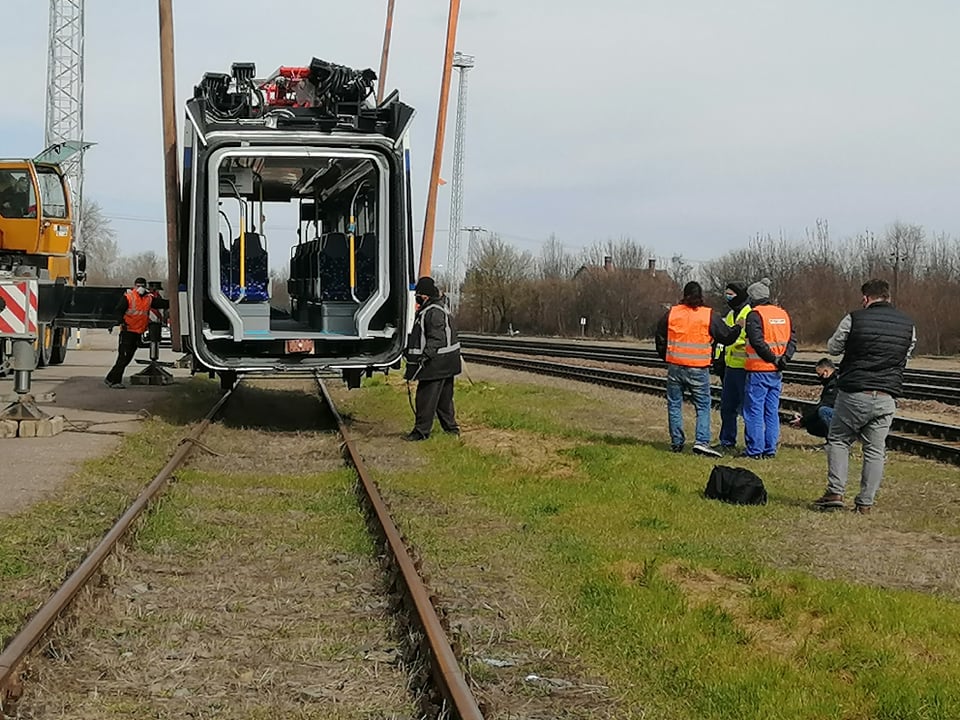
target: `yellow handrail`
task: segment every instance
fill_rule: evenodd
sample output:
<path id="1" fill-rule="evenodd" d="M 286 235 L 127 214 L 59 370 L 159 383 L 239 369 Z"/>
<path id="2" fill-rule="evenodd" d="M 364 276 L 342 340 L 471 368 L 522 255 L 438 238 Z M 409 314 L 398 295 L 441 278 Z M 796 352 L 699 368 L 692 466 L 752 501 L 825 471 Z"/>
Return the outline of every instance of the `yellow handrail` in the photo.
<path id="1" fill-rule="evenodd" d="M 241 292 L 245 291 L 245 217 L 241 216 L 240 221 L 240 234 L 239 238 L 240 242 L 240 271 L 239 284 Z"/>
<path id="2" fill-rule="evenodd" d="M 350 222 L 349 244 L 350 260 L 350 285 L 351 293 L 353 296 L 356 286 L 356 274 L 355 251 L 355 237 L 353 228 L 355 228 L 355 218 L 351 215 Z"/>

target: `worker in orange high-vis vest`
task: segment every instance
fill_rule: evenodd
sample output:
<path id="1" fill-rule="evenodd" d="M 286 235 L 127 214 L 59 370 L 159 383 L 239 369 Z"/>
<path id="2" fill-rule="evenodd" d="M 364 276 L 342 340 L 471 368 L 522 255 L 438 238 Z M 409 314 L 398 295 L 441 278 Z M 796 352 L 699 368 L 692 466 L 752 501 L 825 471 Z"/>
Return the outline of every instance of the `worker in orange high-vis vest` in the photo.
<path id="1" fill-rule="evenodd" d="M 146 279 L 139 277 L 134 281 L 133 287 L 125 292 L 115 309 L 116 314 L 120 317 L 121 330 L 119 334 L 117 361 L 106 376 L 104 383 L 109 387 L 115 389 L 123 389 L 123 372 L 133 359 L 136 351 L 140 347 L 143 334 L 148 329 L 151 308 L 162 309 L 169 307 L 169 302 L 156 294 L 148 292 Z"/>
<path id="2" fill-rule="evenodd" d="M 752 309 L 746 318 L 747 354 L 745 368 L 747 372 L 743 410 L 745 433 L 745 450 L 742 456 L 753 458 L 772 458 L 776 455 L 780 432 L 779 404 L 782 388 L 782 372 L 796 351 L 796 339 L 790 316 L 784 309 L 770 302 L 769 280 L 765 278 L 747 288 Z"/>
<path id="3" fill-rule="evenodd" d="M 721 453 L 710 447 L 711 430 L 710 421 L 711 398 L 709 369 L 712 363 L 712 348 L 714 341 L 726 345 L 734 343 L 740 335 L 744 323 L 742 319 L 731 327 L 726 325 L 721 315 L 704 304 L 701 286 L 696 281 L 685 284 L 680 304 L 673 306 L 661 320 L 656 331 L 655 338 L 658 353 L 667 363 L 667 397 L 668 421 L 672 451 L 682 452 L 685 442 L 682 415 L 682 401 L 684 390 L 689 392 L 696 410 L 695 453 L 712 457 L 722 457 Z"/>

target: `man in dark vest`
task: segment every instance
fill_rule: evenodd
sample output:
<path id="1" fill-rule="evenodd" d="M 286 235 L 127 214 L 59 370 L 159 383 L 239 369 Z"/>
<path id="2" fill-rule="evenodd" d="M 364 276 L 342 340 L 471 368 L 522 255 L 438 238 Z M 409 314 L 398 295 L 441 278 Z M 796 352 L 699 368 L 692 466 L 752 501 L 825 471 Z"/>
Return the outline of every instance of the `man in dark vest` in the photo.
<path id="1" fill-rule="evenodd" d="M 896 408 L 896 398 L 902 395 L 905 365 L 916 344 L 915 325 L 909 317 L 891 305 L 889 284 L 884 280 L 875 279 L 864 283 L 861 289 L 863 308 L 845 316 L 828 343 L 828 352 L 833 355 L 844 355 L 839 368 L 838 393 L 827 441 L 828 479 L 826 492 L 813 503 L 819 509 L 842 509 L 848 477 L 849 451 L 855 439 L 860 438 L 863 446 L 863 462 L 859 495 L 855 499 L 854 512 L 869 513 L 882 480 L 885 460 L 885 443 Z"/>
<path id="2" fill-rule="evenodd" d="M 420 304 L 408 342 L 406 354 L 407 362 L 405 377 L 408 381 L 417 380 L 415 428 L 404 439 L 412 441 L 426 440 L 431 433 L 435 415 L 439 420 L 442 428 L 447 434 L 459 435 L 460 430 L 456 420 L 453 398 L 454 394 L 454 377 L 462 371 L 460 345 L 451 314 L 433 279 L 425 275 L 415 285 L 415 293 Z"/>

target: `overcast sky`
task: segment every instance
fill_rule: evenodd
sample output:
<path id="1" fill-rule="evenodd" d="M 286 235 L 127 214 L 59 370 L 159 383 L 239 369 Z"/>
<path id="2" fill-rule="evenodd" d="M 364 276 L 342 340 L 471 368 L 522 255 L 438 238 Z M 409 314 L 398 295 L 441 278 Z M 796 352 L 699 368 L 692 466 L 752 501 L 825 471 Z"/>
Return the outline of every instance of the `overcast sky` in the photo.
<path id="1" fill-rule="evenodd" d="M 901 219 L 960 236 L 957 215 L 960 109 L 955 80 L 960 74 L 960 3 L 955 0 L 670 0 L 464 0 L 457 48 L 477 57 L 470 79 L 464 222 L 489 228 L 524 249 L 536 250 L 551 232 L 572 249 L 626 234 L 667 257 L 679 251 L 692 260 L 705 260 L 742 245 L 758 230 L 799 235 L 819 217 L 826 217 L 836 238 Z M 87 154 L 85 193 L 112 217 L 123 251 L 165 250 L 157 11 L 154 1 L 86 0 L 86 139 L 99 144 Z M 281 65 L 306 65 L 313 56 L 360 68 L 378 68 L 386 0 L 236 2 L 232 0 L 175 0 L 178 111 L 205 71 L 228 71 L 232 61 L 255 61 L 261 76 Z M 30 156 L 42 148 L 46 74 L 48 3 L 42 0 L 0 0 L 0 68 L 0 156 Z M 413 137 L 416 227 L 421 228 L 435 128 L 447 10 L 447 0 L 397 0 L 388 84 L 418 110 Z M 436 263 L 445 262 L 450 184 L 440 188 Z M 456 96 L 453 86 L 443 176 L 450 180 Z"/>

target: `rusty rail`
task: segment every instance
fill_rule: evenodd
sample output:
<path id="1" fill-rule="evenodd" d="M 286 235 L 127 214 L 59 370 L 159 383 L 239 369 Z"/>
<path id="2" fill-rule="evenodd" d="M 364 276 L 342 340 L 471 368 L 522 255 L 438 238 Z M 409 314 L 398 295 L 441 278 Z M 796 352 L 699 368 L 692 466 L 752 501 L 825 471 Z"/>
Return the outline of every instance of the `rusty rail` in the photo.
<path id="1" fill-rule="evenodd" d="M 17 687 L 16 674 L 21 662 L 40 641 L 84 586 L 101 567 L 107 558 L 132 525 L 165 486 L 175 470 L 184 462 L 196 442 L 233 393 L 233 388 L 223 394 L 218 401 L 191 433 L 181 441 L 176 452 L 92 551 L 87 556 L 62 585 L 32 617 L 0 654 L 0 712 L 9 712 L 7 700 L 15 704 L 19 697 L 19 692 L 10 692 Z"/>
<path id="2" fill-rule="evenodd" d="M 361 456 L 352 440 L 325 384 L 317 377 L 317 383 L 324 400 L 335 418 L 351 461 L 357 472 L 362 488 L 368 499 L 387 544 L 397 563 L 407 590 L 425 634 L 430 653 L 433 659 L 432 668 L 434 678 L 441 692 L 450 704 L 455 718 L 462 720 L 484 720 L 479 707 L 460 669 L 450 643 L 432 604 L 429 591 L 421 578 L 396 526 L 376 485 L 371 479 Z"/>

